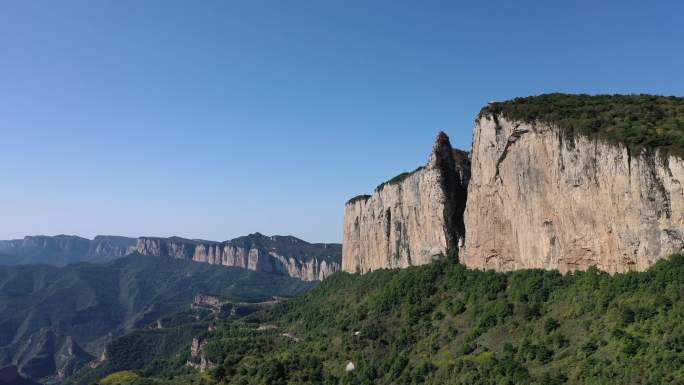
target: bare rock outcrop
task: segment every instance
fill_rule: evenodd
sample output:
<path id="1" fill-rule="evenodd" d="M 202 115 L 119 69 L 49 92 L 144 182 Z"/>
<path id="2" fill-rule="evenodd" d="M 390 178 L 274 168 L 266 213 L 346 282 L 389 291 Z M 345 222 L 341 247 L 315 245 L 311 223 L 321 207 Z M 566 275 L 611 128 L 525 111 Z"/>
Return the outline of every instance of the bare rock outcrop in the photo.
<path id="1" fill-rule="evenodd" d="M 472 152 L 472 171 L 465 214 L 466 238 L 459 259 L 469 267 L 505 271 L 529 268 L 557 269 L 562 272 L 587 269 L 590 265 L 611 273 L 646 269 L 660 259 L 682 250 L 684 243 L 684 163 L 680 158 L 662 155 L 656 150 L 631 153 L 627 147 L 591 139 L 585 136 L 568 136 L 560 129 L 544 123 L 520 123 L 489 114 L 480 117 L 476 122 Z"/>
<path id="2" fill-rule="evenodd" d="M 427 165 L 412 172 L 402 174 L 379 186 L 372 195 L 355 197 L 347 203 L 345 209 L 343 234 L 342 267 L 344 271 L 363 273 L 382 268 L 397 268 L 429 263 L 437 256 L 457 247 L 464 235 L 463 213 L 466 202 L 466 192 L 470 171 L 469 157 L 465 152 L 453 150 L 446 134 L 440 132 Z"/>
<path id="3" fill-rule="evenodd" d="M 225 242 L 215 242 L 199 240 L 192 240 L 175 237 L 169 238 L 155 238 L 147 237 L 139 238 L 135 250 L 139 254 L 144 255 L 170 257 L 191 260 L 198 262 L 243 268 L 251 270 L 285 275 L 305 281 L 317 281 L 322 280 L 340 270 L 341 264 L 341 244 L 312 244 L 291 236 L 267 236 L 256 233 L 247 236 L 238 238 Z"/>
<path id="4" fill-rule="evenodd" d="M 190 359 L 186 363 L 187 366 L 192 368 L 201 372 L 205 372 L 217 366 L 216 364 L 205 357 L 203 350 L 208 342 L 204 338 L 198 337 L 194 337 L 191 344 Z"/>

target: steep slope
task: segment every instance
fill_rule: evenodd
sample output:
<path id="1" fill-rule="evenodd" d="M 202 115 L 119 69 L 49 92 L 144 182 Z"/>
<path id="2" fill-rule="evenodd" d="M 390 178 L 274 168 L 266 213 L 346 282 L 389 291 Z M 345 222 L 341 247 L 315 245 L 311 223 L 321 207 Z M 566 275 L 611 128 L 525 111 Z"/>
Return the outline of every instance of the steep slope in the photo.
<path id="1" fill-rule="evenodd" d="M 135 246 L 135 239 L 116 236 L 97 236 L 92 240 L 76 236 L 60 235 L 56 236 L 27 236 L 22 239 L 0 241 L 0 265 L 43 263 L 59 266 L 63 266 L 70 263 L 87 261 L 92 262 L 103 262 L 126 255 L 130 247 Z"/>
<path id="2" fill-rule="evenodd" d="M 365 275 L 337 274 L 305 294 L 272 310 L 256 313 L 239 321 L 227 321 L 198 337 L 201 342 L 192 351 L 207 363 L 207 371 L 188 374 L 175 365 L 185 366 L 184 361 L 173 358 L 137 374 L 150 384 L 184 384 L 201 382 L 223 384 L 468 384 L 681 384 L 684 373 L 684 257 L 680 255 L 659 262 L 647 271 L 610 275 L 594 269 L 562 275 L 555 271 L 531 270 L 501 273 L 470 270 L 450 259 L 405 269 L 376 271 Z"/>
<path id="3" fill-rule="evenodd" d="M 139 238 L 135 250 L 142 255 L 161 256 L 219 265 L 245 268 L 251 270 L 285 275 L 305 281 L 315 281 L 322 280 L 340 270 L 341 254 L 341 244 L 324 244 L 318 243 L 312 244 L 291 236 L 266 236 L 259 233 L 249 235 L 224 242 L 215 242 L 200 240 L 190 240 L 177 237 L 167 238 L 157 238 L 147 237 Z"/>
<path id="4" fill-rule="evenodd" d="M 309 288 L 310 284 L 282 276 L 180 260 L 132 255 L 106 264 L 78 263 L 61 268 L 44 265 L 27 265 L 0 267 L 0 366 L 15 363 L 23 373 L 35 379 L 55 376 L 64 378 L 102 352 L 104 345 L 113 338 L 133 329 L 148 326 L 163 317 L 188 307 L 197 293 L 213 293 L 243 300 L 258 300 L 275 296 L 291 296 Z"/>
<path id="5" fill-rule="evenodd" d="M 646 269 L 658 260 L 684 249 L 684 161 L 679 157 L 684 131 L 684 100 L 675 98 L 627 97 L 598 97 L 559 95 L 548 95 L 492 105 L 484 109 L 476 121 L 472 154 L 472 173 L 465 216 L 467 235 L 461 259 L 467 266 L 505 271 L 528 268 L 558 269 L 563 272 L 595 266 L 611 273 Z"/>
<path id="6" fill-rule="evenodd" d="M 466 192 L 470 171 L 470 163 L 467 153 L 453 149 L 446 134 L 440 132 L 427 165 L 409 173 L 404 173 L 377 187 L 372 195 L 353 198 L 345 206 L 343 234 L 343 270 L 349 272 L 366 272 L 382 268 L 404 267 L 429 263 L 434 257 L 458 246 L 465 234 L 463 220 L 466 198 Z"/>

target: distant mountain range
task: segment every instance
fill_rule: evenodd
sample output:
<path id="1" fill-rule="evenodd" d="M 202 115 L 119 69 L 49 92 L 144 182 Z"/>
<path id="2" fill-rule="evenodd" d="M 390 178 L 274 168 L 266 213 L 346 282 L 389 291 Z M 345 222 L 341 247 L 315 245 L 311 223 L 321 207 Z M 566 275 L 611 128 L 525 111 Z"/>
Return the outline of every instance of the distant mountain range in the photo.
<path id="1" fill-rule="evenodd" d="M 105 262 L 128 254 L 135 245 L 137 240 L 132 238 L 117 236 L 96 236 L 93 240 L 71 235 L 64 235 L 50 236 L 39 235 L 35 236 L 27 236 L 22 239 L 8 240 L 0 240 L 0 264 L 9 265 L 43 263 L 58 266 L 63 266 L 70 263 L 87 261 L 92 262 Z"/>
<path id="2" fill-rule="evenodd" d="M 76 262 L 105 262 L 135 253 L 143 255 L 178 258 L 219 265 L 239 267 L 253 270 L 285 275 L 302 280 L 311 281 L 321 280 L 340 270 L 342 248 L 340 244 L 310 243 L 292 236 L 267 236 L 259 233 L 255 233 L 228 241 L 220 242 L 187 239 L 178 237 L 163 238 L 157 237 L 145 237 L 133 238 L 117 236 L 96 236 L 93 240 L 71 235 L 45 236 L 27 236 L 22 239 L 0 241 L 0 265 L 34 264 L 39 263 L 61 266 Z"/>

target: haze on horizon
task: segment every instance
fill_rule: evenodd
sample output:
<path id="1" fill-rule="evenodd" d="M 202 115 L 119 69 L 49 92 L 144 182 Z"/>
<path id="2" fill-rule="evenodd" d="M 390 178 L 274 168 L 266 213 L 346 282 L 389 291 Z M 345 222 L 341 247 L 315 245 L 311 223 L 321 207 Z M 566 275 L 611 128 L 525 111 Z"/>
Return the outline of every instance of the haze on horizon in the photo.
<path id="1" fill-rule="evenodd" d="M 482 4 L 439 1 L 347 1 L 343 2 L 209 1 L 191 4 L 179 1 L 71 1 L 67 3 L 10 1 L 0 3 L 0 118 L 2 181 L 0 192 L 0 240 L 35 234 L 73 234 L 91 238 L 98 234 L 137 236 L 150 235 L 225 240 L 250 233 L 294 235 L 311 242 L 340 242 L 343 204 L 352 196 L 369 192 L 388 177 L 424 164 L 437 132 L 444 129 L 455 147 L 469 150 L 474 116 L 489 101 L 550 92 L 591 93 L 646 93 L 684 96 L 683 3 L 675 1 L 637 2 L 628 1 L 519 2 L 493 1 Z"/>

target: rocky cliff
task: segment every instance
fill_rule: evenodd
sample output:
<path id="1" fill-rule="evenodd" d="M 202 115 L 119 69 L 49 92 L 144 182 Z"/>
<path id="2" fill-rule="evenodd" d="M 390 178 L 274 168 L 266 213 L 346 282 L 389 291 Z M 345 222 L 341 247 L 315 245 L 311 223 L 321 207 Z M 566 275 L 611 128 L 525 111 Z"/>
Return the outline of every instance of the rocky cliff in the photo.
<path id="1" fill-rule="evenodd" d="M 75 236 L 62 235 L 54 236 L 27 236 L 22 239 L 0 241 L 0 265 L 44 263 L 59 266 L 75 262 L 103 262 L 134 253 L 144 255 L 169 257 L 273 273 L 285 275 L 306 281 L 320 281 L 341 269 L 341 244 L 309 243 L 291 236 L 266 236 L 257 233 L 225 242 L 186 239 L 178 237 L 163 238 L 151 237 L 130 238 L 117 236 L 97 236 L 92 240 Z"/>
<path id="2" fill-rule="evenodd" d="M 558 269 L 563 272 L 595 266 L 611 273 L 646 269 L 659 259 L 681 250 L 684 246 L 684 192 L 680 181 L 684 181 L 684 164 L 680 158 L 661 154 L 658 150 L 633 152 L 626 146 L 593 139 L 583 135 L 567 136 L 563 129 L 544 123 L 528 123 L 507 120 L 504 116 L 487 114 L 476 120 L 472 153 L 472 178 L 470 182 L 465 220 L 467 232 L 466 241 L 461 253 L 461 261 L 470 267 L 508 271 L 526 268 Z"/>
<path id="3" fill-rule="evenodd" d="M 256 233 L 245 237 L 238 238 L 225 242 L 216 242 L 197 240 L 190 240 L 176 237 L 168 238 L 139 238 L 134 251 L 142 255 L 161 256 L 185 259 L 206 263 L 245 268 L 251 270 L 287 275 L 291 277 L 306 281 L 316 281 L 321 280 L 340 270 L 341 250 L 341 244 L 312 244 L 290 236 L 267 236 Z"/>
<path id="4" fill-rule="evenodd" d="M 343 269 L 352 272 L 365 272 L 380 268 L 392 268 L 427 263 L 432 257 L 449 249 L 459 249 L 459 260 L 468 267 L 505 271 L 530 268 L 557 269 L 562 272 L 587 269 L 590 265 L 611 273 L 644 270 L 658 261 L 684 248 L 684 144 L 684 98 L 643 95 L 581 95 L 549 94 L 488 105 L 482 111 L 475 124 L 470 162 L 462 154 L 448 170 L 448 139 L 441 134 L 427 166 L 380 186 L 373 195 L 354 198 L 346 204 L 343 239 Z"/>
<path id="5" fill-rule="evenodd" d="M 379 186 L 372 195 L 359 196 L 350 200 L 345 206 L 343 236 L 343 270 L 350 272 L 366 272 L 381 268 L 404 267 L 428 263 L 437 256 L 457 247 L 464 235 L 463 213 L 466 201 L 466 192 L 470 170 L 468 154 L 461 151 L 453 150 L 446 134 L 440 132 L 427 165 L 412 172 L 402 174 Z"/>

